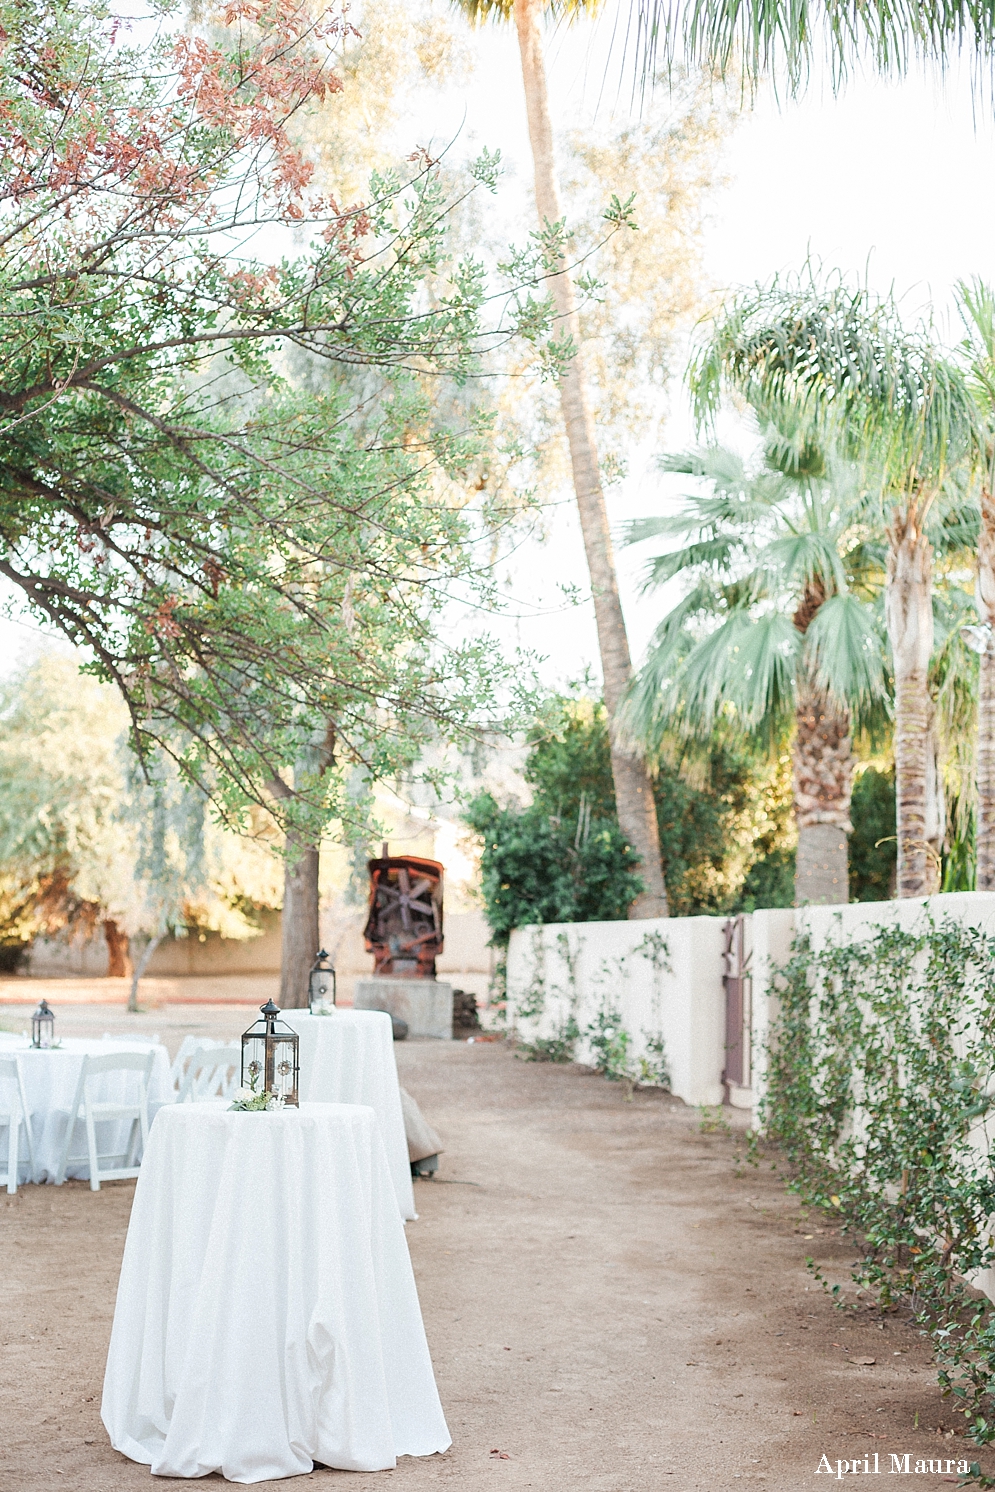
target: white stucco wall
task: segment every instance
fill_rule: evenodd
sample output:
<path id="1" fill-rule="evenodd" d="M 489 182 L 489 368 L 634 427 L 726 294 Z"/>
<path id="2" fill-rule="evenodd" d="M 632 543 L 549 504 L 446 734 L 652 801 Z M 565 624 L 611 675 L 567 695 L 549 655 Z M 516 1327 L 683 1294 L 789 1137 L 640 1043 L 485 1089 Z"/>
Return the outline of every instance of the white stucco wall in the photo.
<path id="1" fill-rule="evenodd" d="M 626 922 L 618 921 L 524 927 L 513 931 L 508 954 L 508 1018 L 523 1041 L 556 1037 L 572 1013 L 582 1033 L 602 1006 L 617 1010 L 637 1056 L 645 1053 L 647 1035 L 662 1034 L 672 1077 L 672 1091 L 691 1105 L 722 1103 L 722 1074 L 725 1063 L 725 1001 L 722 981 L 724 917 L 695 917 Z M 995 893 L 953 893 L 924 899 L 760 911 L 748 918 L 751 945 L 752 1093 L 745 1096 L 758 1123 L 758 1106 L 764 1091 L 766 1042 L 778 1009 L 773 973 L 787 960 L 796 930 L 808 929 L 816 949 L 828 938 L 864 939 L 884 923 L 912 927 L 926 912 L 995 930 Z M 582 1036 L 576 1050 L 579 1061 L 590 1061 L 590 1045 Z M 654 947 L 666 945 L 667 955 L 654 961 Z"/>
<path id="2" fill-rule="evenodd" d="M 787 960 L 795 930 L 808 931 L 815 951 L 830 941 L 867 941 L 880 926 L 896 926 L 911 930 L 926 915 L 939 919 L 951 917 L 964 924 L 978 926 L 990 933 L 995 931 L 995 893 L 944 893 L 935 897 L 833 906 L 817 906 L 753 913 L 752 922 L 754 952 L 752 1001 L 753 1075 L 754 1122 L 759 1123 L 758 1107 L 764 1091 L 764 1054 L 770 1027 L 777 1017 L 776 981 L 772 982 L 772 972 Z"/>
<path id="3" fill-rule="evenodd" d="M 674 1093 L 691 1105 L 713 1105 L 723 1102 L 721 1076 L 724 1064 L 723 918 L 694 917 L 524 927 L 513 931 L 508 954 L 508 1016 L 523 1041 L 554 1037 L 562 1030 L 571 1012 L 582 1033 L 602 1008 L 615 1010 L 632 1038 L 636 1057 L 647 1053 L 647 1038 L 659 1033 L 663 1037 Z M 590 1045 L 582 1035 L 577 1047 L 577 1060 L 590 1061 Z"/>

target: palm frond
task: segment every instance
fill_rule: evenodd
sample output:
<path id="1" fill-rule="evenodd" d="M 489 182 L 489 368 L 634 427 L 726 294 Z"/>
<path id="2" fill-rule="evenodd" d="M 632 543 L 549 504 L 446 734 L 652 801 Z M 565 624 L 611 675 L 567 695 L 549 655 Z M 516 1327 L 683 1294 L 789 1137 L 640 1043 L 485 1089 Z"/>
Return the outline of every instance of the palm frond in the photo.
<path id="1" fill-rule="evenodd" d="M 722 445 L 711 445 L 706 447 L 684 452 L 667 453 L 659 457 L 657 463 L 661 471 L 668 474 L 688 475 L 703 478 L 711 482 L 718 492 L 744 492 L 748 484 L 748 477 L 743 459 L 737 453 Z"/>
<path id="2" fill-rule="evenodd" d="M 839 88 L 851 74 L 868 65 L 884 76 L 902 76 L 919 60 L 947 62 L 967 51 L 987 76 L 995 49 L 995 15 L 985 0 L 936 0 L 930 4 L 895 4 L 890 0 L 827 0 L 755 0 L 747 5 L 740 0 L 635 0 L 635 30 L 639 67 L 644 80 L 653 76 L 660 60 L 670 65 L 681 59 L 690 67 L 726 74 L 735 67 L 752 87 L 772 72 L 784 80 L 791 95 L 802 91 L 815 61 L 826 58 L 834 88 Z"/>
<path id="3" fill-rule="evenodd" d="M 818 610 L 805 635 L 804 657 L 820 686 L 828 691 L 845 707 L 856 708 L 883 697 L 885 690 L 883 662 L 884 639 L 873 611 L 851 594 L 843 594 L 829 597 Z"/>
<path id="4" fill-rule="evenodd" d="M 814 579 L 821 580 L 827 592 L 845 591 L 847 587 L 846 571 L 838 552 L 834 534 L 801 531 L 784 535 L 773 540 L 759 555 L 757 563 L 767 568 L 772 577 L 776 575 L 781 585 L 790 588 L 801 588 Z"/>
<path id="5" fill-rule="evenodd" d="M 670 668 L 670 659 L 686 652 L 693 639 L 693 634 L 688 630 L 691 623 L 702 618 L 713 618 L 724 611 L 723 597 L 716 588 L 703 582 L 693 588 L 658 624 L 650 640 L 647 657 L 654 659 L 654 670 Z"/>
<path id="6" fill-rule="evenodd" d="M 700 424 L 712 422 L 724 387 L 734 388 L 756 408 L 795 406 L 803 423 L 834 437 L 845 454 L 858 461 L 873 461 L 892 486 L 904 489 L 912 478 L 939 486 L 949 468 L 970 455 L 977 445 L 978 411 L 962 367 L 939 352 L 928 326 L 903 327 L 894 302 L 838 280 L 821 287 L 810 272 L 795 279 L 774 278 L 769 284 L 756 286 L 721 312 L 691 365 L 689 380 Z"/>
<path id="7" fill-rule="evenodd" d="M 734 536 L 707 540 L 658 557 L 648 562 L 643 572 L 640 588 L 644 594 L 666 583 L 687 569 L 706 569 L 718 574 L 729 569 L 736 552 L 740 547 L 738 539 Z"/>
<path id="8" fill-rule="evenodd" d="M 770 730 L 793 707 L 796 661 L 801 639 L 791 622 L 776 612 L 754 620 L 744 611 L 734 612 L 717 630 L 692 647 L 684 662 L 680 680 L 680 694 L 687 719 L 709 730 L 725 704 L 732 705 L 745 730 Z"/>

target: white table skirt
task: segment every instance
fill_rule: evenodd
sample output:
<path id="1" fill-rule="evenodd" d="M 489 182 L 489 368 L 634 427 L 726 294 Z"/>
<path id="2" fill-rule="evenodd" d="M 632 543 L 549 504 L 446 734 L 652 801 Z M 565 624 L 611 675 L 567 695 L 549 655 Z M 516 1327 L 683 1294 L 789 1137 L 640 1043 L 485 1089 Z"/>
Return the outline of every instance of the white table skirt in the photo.
<path id="1" fill-rule="evenodd" d="M 53 1181 L 65 1139 L 66 1128 L 85 1055 L 105 1056 L 117 1052 L 147 1051 L 155 1045 L 156 1055 L 150 1083 L 149 1108 L 150 1119 L 161 1105 L 172 1103 L 174 1096 L 166 1047 L 138 1039 L 64 1039 L 58 1048 L 36 1049 L 22 1036 L 0 1038 L 0 1054 L 17 1056 L 21 1067 L 35 1150 L 35 1168 L 29 1173 L 26 1141 L 21 1137 L 20 1179 L 38 1182 Z M 97 1102 L 137 1102 L 140 1089 L 140 1073 L 133 1071 L 99 1073 L 91 1089 Z M 131 1121 L 100 1124 L 97 1131 L 100 1153 L 124 1153 L 130 1133 Z M 85 1162 L 68 1168 L 67 1175 L 73 1178 L 89 1178 L 89 1165 Z M 86 1152 L 85 1133 L 80 1124 L 71 1148 L 74 1153 Z"/>
<path id="2" fill-rule="evenodd" d="M 401 1214 L 406 1219 L 416 1218 L 409 1160 L 390 1016 L 383 1012 L 337 1009 L 329 1016 L 312 1016 L 309 1012 L 294 1009 L 282 1012 L 282 1018 L 299 1033 L 300 1095 L 303 1101 L 370 1105 L 376 1112 Z"/>
<path id="3" fill-rule="evenodd" d="M 124 1254 L 104 1384 L 102 1417 L 114 1448 L 161 1476 L 198 1477 L 217 1471 L 233 1482 L 250 1483 L 310 1472 L 314 1460 L 334 1468 L 369 1472 L 394 1467 L 397 1456 L 442 1453 L 451 1443 L 438 1397 L 407 1248 L 375 1116 L 369 1107 L 304 1103 L 299 1111 L 233 1113 L 209 1104 L 174 1106 L 157 1114 L 137 1187 Z"/>

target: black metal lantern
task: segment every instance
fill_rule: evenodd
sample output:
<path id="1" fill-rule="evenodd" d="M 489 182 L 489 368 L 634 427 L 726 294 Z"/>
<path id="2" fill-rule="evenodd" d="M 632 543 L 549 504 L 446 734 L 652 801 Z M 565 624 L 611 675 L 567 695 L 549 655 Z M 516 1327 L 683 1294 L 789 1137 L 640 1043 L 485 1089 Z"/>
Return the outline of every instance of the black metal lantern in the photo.
<path id="1" fill-rule="evenodd" d="M 42 998 L 38 1007 L 32 1017 L 32 1047 L 37 1048 L 51 1048 L 54 1044 L 54 1014 L 48 1005 L 46 1000 Z"/>
<path id="2" fill-rule="evenodd" d="M 317 953 L 315 962 L 309 974 L 309 1008 L 312 1014 L 315 1013 L 316 1008 L 327 1004 L 330 996 L 332 1006 L 337 1003 L 336 973 L 334 967 L 330 966 L 328 953 L 323 949 Z"/>
<path id="3" fill-rule="evenodd" d="M 252 1088 L 257 1092 L 266 1092 L 282 1099 L 287 1106 L 299 1107 L 298 1089 L 299 1061 L 298 1053 L 299 1039 L 295 1031 L 279 1019 L 281 1013 L 279 1007 L 271 1000 L 260 1007 L 261 1016 L 242 1036 L 241 1081 L 243 1088 Z"/>

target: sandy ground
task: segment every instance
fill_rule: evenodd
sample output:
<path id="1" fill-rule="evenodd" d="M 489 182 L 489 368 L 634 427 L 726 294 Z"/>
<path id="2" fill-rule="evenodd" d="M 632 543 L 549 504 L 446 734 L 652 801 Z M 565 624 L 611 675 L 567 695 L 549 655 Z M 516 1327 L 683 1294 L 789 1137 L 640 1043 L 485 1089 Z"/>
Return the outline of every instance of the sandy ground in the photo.
<path id="1" fill-rule="evenodd" d="M 418 1218 L 407 1230 L 434 1362 L 454 1444 L 446 1456 L 402 1461 L 393 1472 L 365 1475 L 315 1470 L 316 1484 L 363 1488 L 393 1484 L 410 1491 L 489 1488 L 654 1492 L 664 1487 L 724 1492 L 742 1479 L 778 1492 L 827 1486 L 820 1456 L 848 1461 L 889 1474 L 891 1453 L 933 1462 L 934 1470 L 896 1485 L 938 1489 L 957 1481 L 952 1465 L 966 1444 L 950 1432 L 956 1417 L 939 1396 L 924 1343 L 907 1323 L 865 1310 L 842 1315 L 812 1281 L 803 1259 L 812 1252 L 832 1280 L 845 1280 L 853 1249 L 825 1220 L 803 1214 L 771 1170 L 743 1167 L 738 1136 L 721 1130 L 703 1134 L 699 1115 L 661 1094 L 639 1094 L 628 1104 L 618 1088 L 580 1069 L 523 1064 L 501 1044 L 422 1043 L 397 1046 L 402 1079 L 447 1141 L 439 1181 L 417 1183 Z M 0 1202 L 3 1272 L 0 1485 L 11 1492 L 117 1492 L 149 1486 L 149 1472 L 111 1450 L 99 1418 L 102 1373 L 133 1186 L 124 1181 L 92 1195 L 84 1183 L 28 1188 Z M 140 1017 L 89 1008 L 64 1018 L 63 1031 L 156 1028 L 173 1048 L 187 1028 L 227 1037 L 244 1025 L 241 1011 L 171 1007 Z"/>

